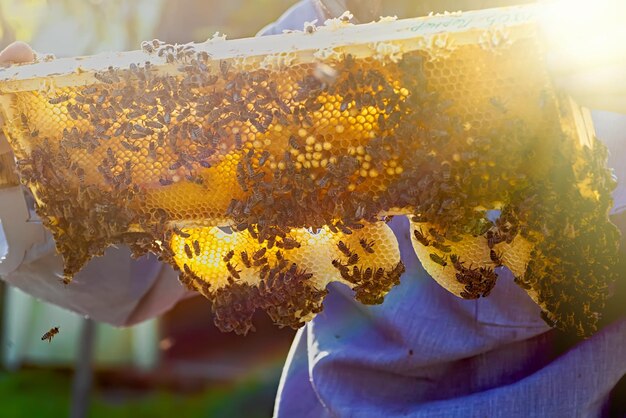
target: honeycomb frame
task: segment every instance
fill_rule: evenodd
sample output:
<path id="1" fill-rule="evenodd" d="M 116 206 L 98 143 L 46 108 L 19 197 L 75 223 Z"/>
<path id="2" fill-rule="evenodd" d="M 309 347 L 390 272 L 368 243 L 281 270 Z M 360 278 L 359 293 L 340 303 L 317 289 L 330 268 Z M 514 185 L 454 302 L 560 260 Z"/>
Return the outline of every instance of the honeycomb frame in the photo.
<path id="1" fill-rule="evenodd" d="M 404 271 L 396 239 L 386 223 L 391 216 L 410 216 L 413 248 L 429 274 L 449 291 L 463 298 L 487 297 L 497 280 L 497 268 L 511 268 L 518 282 L 541 307 L 545 321 L 580 335 L 592 334 L 616 276 L 618 231 L 607 219 L 614 182 L 606 165 L 606 150 L 594 135 L 586 112 L 552 87 L 543 62 L 542 45 L 535 26 L 536 6 L 524 6 L 403 20 L 385 19 L 371 24 L 351 25 L 347 14 L 318 27 L 308 24 L 303 31 L 268 37 L 227 41 L 217 37 L 202 44 L 166 45 L 159 41 L 143 42 L 141 51 L 51 61 L 13 67 L 0 71 L 0 104 L 23 183 L 33 191 L 41 219 L 52 232 L 65 262 L 65 284 L 92 257 L 114 243 L 128 244 L 136 257 L 151 251 L 180 271 L 180 282 L 212 300 L 216 323 L 222 330 L 244 334 L 253 329 L 252 316 L 257 309 L 265 310 L 278 325 L 298 328 L 321 311 L 327 283 L 338 280 L 352 288 L 358 301 L 379 304 Z"/>

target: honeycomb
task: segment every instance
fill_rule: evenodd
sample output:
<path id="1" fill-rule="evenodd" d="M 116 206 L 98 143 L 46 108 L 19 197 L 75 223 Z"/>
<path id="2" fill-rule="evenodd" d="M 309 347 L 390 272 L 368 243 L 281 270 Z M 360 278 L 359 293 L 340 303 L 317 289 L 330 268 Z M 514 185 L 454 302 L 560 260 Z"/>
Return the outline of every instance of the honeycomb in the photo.
<path id="1" fill-rule="evenodd" d="M 280 326 L 300 327 L 322 310 L 327 284 L 338 280 L 353 289 L 359 302 L 379 305 L 404 272 L 396 238 L 386 223 L 392 216 L 409 216 L 414 250 L 429 274 L 451 293 L 464 298 L 486 297 L 497 282 L 499 267 L 510 267 L 517 281 L 541 307 L 546 322 L 583 336 L 593 333 L 616 276 L 618 231 L 607 219 L 615 182 L 606 166 L 606 149 L 584 126 L 584 112 L 568 98 L 553 89 L 544 66 L 531 6 L 403 20 L 386 19 L 366 25 L 350 25 L 348 15 L 328 21 L 324 27 L 306 26 L 304 30 L 272 37 L 227 41 L 215 37 L 203 44 L 168 45 L 156 40 L 143 43 L 141 51 L 113 55 L 49 61 L 5 69 L 0 75 L 0 103 L 22 181 L 34 192 L 39 216 L 55 237 L 57 249 L 65 260 L 65 284 L 93 256 L 101 255 L 108 245 L 127 244 L 136 258 L 151 251 L 180 271 L 180 282 L 211 300 L 218 328 L 243 334 L 253 329 L 254 311 L 263 310 Z"/>

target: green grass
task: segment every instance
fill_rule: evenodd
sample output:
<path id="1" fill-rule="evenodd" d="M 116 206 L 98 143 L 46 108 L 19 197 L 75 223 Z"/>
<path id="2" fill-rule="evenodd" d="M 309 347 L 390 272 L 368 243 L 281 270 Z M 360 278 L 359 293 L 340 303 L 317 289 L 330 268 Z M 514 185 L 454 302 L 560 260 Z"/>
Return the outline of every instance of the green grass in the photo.
<path id="1" fill-rule="evenodd" d="M 212 388 L 196 395 L 184 395 L 166 392 L 151 392 L 134 396 L 125 396 L 119 401 L 106 400 L 96 388 L 92 396 L 88 418 L 138 418 L 149 417 L 217 418 L 236 417 L 265 418 L 271 416 L 271 405 L 275 392 L 277 382 L 261 382 L 251 380 L 229 387 Z M 70 403 L 71 377 L 65 374 L 51 371 L 29 370 L 14 373 L 0 372 L 0 416 L 15 418 L 55 418 L 68 416 Z"/>

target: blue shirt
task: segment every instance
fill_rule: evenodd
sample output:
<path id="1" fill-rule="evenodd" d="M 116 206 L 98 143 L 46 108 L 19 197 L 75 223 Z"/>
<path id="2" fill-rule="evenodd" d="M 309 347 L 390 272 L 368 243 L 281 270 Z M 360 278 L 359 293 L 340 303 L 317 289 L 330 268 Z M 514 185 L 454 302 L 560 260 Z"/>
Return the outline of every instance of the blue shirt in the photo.
<path id="1" fill-rule="evenodd" d="M 489 297 L 476 300 L 463 300 L 451 294 L 434 282 L 422 268 L 413 251 L 409 238 L 408 221 L 396 216 L 391 225 L 399 241 L 402 258 L 407 268 L 400 285 L 391 290 L 381 306 L 366 306 L 357 302 L 348 288 L 338 284 L 330 285 L 323 312 L 297 332 L 282 375 L 275 406 L 275 416 L 280 417 L 548 417 L 581 417 L 607 415 L 609 393 L 626 372 L 626 319 L 622 316 L 587 340 L 564 346 L 558 331 L 552 330 L 539 318 L 540 310 L 522 289 L 514 284 L 510 272 L 503 270 L 496 286 Z M 626 156 L 626 141 L 621 141 L 620 132 L 626 131 L 624 118 L 605 113 L 595 115 L 598 131 L 612 152 L 611 162 L 619 178 L 626 178 L 626 167 L 618 162 Z M 278 34 L 284 29 L 301 29 L 304 21 L 324 21 L 324 17 L 314 2 L 305 0 L 288 10 L 279 21 L 265 28 L 261 34 Z M 626 193 L 624 182 L 619 183 L 614 212 L 626 209 Z"/>

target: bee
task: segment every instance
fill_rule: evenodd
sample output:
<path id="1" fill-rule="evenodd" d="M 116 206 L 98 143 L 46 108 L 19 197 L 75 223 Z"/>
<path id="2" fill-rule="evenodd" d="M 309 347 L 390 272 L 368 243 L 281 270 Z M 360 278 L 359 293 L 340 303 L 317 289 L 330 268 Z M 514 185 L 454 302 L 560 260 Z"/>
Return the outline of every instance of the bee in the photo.
<path id="1" fill-rule="evenodd" d="M 62 95 L 57 97 L 49 99 L 49 104 L 55 105 L 66 101 L 70 99 L 69 95 Z"/>
<path id="2" fill-rule="evenodd" d="M 99 73 L 97 71 L 94 75 L 95 78 L 100 81 L 106 84 L 113 84 L 114 82 L 113 78 L 111 78 L 103 73 Z"/>
<path id="3" fill-rule="evenodd" d="M 150 141 L 149 147 L 148 150 L 148 155 L 151 159 L 155 159 L 157 158 L 156 147 L 156 142 L 154 141 Z"/>
<path id="4" fill-rule="evenodd" d="M 156 121 L 151 120 L 147 120 L 144 122 L 147 128 L 142 128 L 145 129 L 151 128 L 155 129 L 159 129 L 163 127 L 164 126 L 160 123 Z"/>
<path id="5" fill-rule="evenodd" d="M 184 250 L 188 258 L 193 258 L 193 254 L 191 249 L 189 245 L 186 242 L 184 245 Z"/>
<path id="6" fill-rule="evenodd" d="M 455 268 L 456 270 L 460 270 L 460 271 L 464 269 L 463 263 L 459 261 L 459 256 L 455 254 L 451 254 L 450 256 L 450 260 Z"/>
<path id="7" fill-rule="evenodd" d="M 182 231 L 181 229 L 176 226 L 173 227 L 173 232 L 179 236 L 183 238 L 189 238 L 191 235 Z"/>
<path id="8" fill-rule="evenodd" d="M 270 271 L 270 267 L 268 264 L 264 264 L 259 273 L 259 276 L 262 281 L 261 283 L 265 283 L 264 280 L 269 272 Z"/>
<path id="9" fill-rule="evenodd" d="M 431 244 L 433 247 L 443 252 L 447 253 L 451 252 L 451 247 L 447 245 L 445 245 L 436 241 L 433 241 Z"/>
<path id="10" fill-rule="evenodd" d="M 237 180 L 238 182 L 243 191 L 246 192 L 248 191 L 248 187 L 247 187 L 245 170 L 244 170 L 242 162 L 240 161 L 237 166 L 237 174 L 236 172 Z"/>
<path id="11" fill-rule="evenodd" d="M 402 261 L 399 261 L 390 273 L 388 273 L 388 277 L 400 277 L 405 271 L 406 270 L 404 265 Z"/>
<path id="12" fill-rule="evenodd" d="M 220 69 L 221 75 L 225 78 L 227 77 L 231 64 L 227 61 L 221 60 L 220 63 Z"/>
<path id="13" fill-rule="evenodd" d="M 430 245 L 430 242 L 426 237 L 421 230 L 414 229 L 414 235 L 417 240 L 424 246 L 426 246 L 426 247 Z"/>
<path id="14" fill-rule="evenodd" d="M 448 264 L 445 259 L 446 259 L 446 256 L 442 257 L 434 253 L 430 253 L 429 255 L 431 259 L 431 260 L 440 265 L 443 267 L 447 266 Z"/>
<path id="15" fill-rule="evenodd" d="M 256 267 L 264 265 L 267 265 L 268 261 L 267 257 L 263 257 L 259 259 L 255 259 L 253 262 L 253 265 Z"/>
<path id="16" fill-rule="evenodd" d="M 200 256 L 201 252 L 201 248 L 200 244 L 198 240 L 194 240 L 192 244 L 194 249 L 194 252 L 196 256 Z"/>
<path id="17" fill-rule="evenodd" d="M 296 240 L 288 237 L 284 237 L 282 241 L 282 248 L 286 249 L 287 250 L 295 248 L 300 248 L 301 244 Z"/>
<path id="18" fill-rule="evenodd" d="M 542 310 L 540 314 L 540 316 L 550 327 L 554 327 L 557 325 L 556 321 L 552 320 L 547 312 Z"/>
<path id="19" fill-rule="evenodd" d="M 338 249 L 347 257 L 350 257 L 353 253 L 349 248 L 343 241 L 339 241 L 337 245 Z"/>
<path id="20" fill-rule="evenodd" d="M 266 162 L 269 159 L 270 155 L 269 151 L 265 150 L 259 159 L 258 163 L 259 167 L 262 167 Z"/>
<path id="21" fill-rule="evenodd" d="M 159 182 L 161 186 L 166 186 L 170 185 L 174 183 L 172 179 L 165 178 L 161 178 L 160 177 Z"/>
<path id="22" fill-rule="evenodd" d="M 429 231 L 430 234 L 434 237 L 437 242 L 442 243 L 445 241 L 445 237 L 440 234 L 435 228 L 430 228 Z"/>
<path id="23" fill-rule="evenodd" d="M 493 263 L 497 266 L 502 266 L 502 263 L 501 254 L 497 254 L 495 250 L 491 249 L 490 252 L 490 258 Z"/>
<path id="24" fill-rule="evenodd" d="M 491 230 L 489 230 L 486 237 L 488 242 L 488 248 L 493 249 L 496 244 L 500 243 L 505 240 L 501 233 L 499 232 L 494 232 Z"/>
<path id="25" fill-rule="evenodd" d="M 236 279 L 240 279 L 240 275 L 238 274 L 242 271 L 236 269 L 236 266 L 234 266 L 229 262 L 227 262 L 227 268 L 230 274 Z"/>
<path id="26" fill-rule="evenodd" d="M 348 109 L 348 108 L 350 104 L 353 100 L 353 98 L 351 94 L 349 94 L 345 96 L 340 106 L 340 111 L 342 112 Z"/>
<path id="27" fill-rule="evenodd" d="M 382 279 L 385 271 L 383 268 L 378 268 L 374 274 L 372 280 L 373 281 L 378 281 Z"/>
<path id="28" fill-rule="evenodd" d="M 289 144 L 293 149 L 300 150 L 301 146 L 298 142 L 296 137 L 293 135 L 291 135 L 289 139 Z"/>
<path id="29" fill-rule="evenodd" d="M 339 222 L 334 225 L 345 235 L 351 235 L 353 231 L 342 223 Z"/>
<path id="30" fill-rule="evenodd" d="M 49 344 L 55 335 L 59 333 L 59 327 L 53 327 L 42 336 L 41 338 L 42 342 L 44 340 L 48 340 Z"/>
<path id="31" fill-rule="evenodd" d="M 255 252 L 253 255 L 253 259 L 255 260 L 259 260 L 260 259 L 264 256 L 266 252 L 266 248 L 264 247 Z M 278 252 L 277 254 L 277 259 L 278 257 Z"/>
<path id="32" fill-rule="evenodd" d="M 353 265 L 357 263 L 359 259 L 359 257 L 357 253 L 352 253 L 348 258 L 347 262 L 345 263 L 348 265 Z"/>
<path id="33" fill-rule="evenodd" d="M 339 259 L 333 259 L 331 263 L 336 269 L 341 270 L 345 268 L 345 267 L 341 262 Z"/>
<path id="34" fill-rule="evenodd" d="M 121 141 L 121 145 L 128 150 L 132 152 L 139 152 L 140 150 L 141 149 L 137 146 L 129 143 L 130 142 L 125 141 Z"/>
<path id="35" fill-rule="evenodd" d="M 373 247 L 375 243 L 373 240 L 368 242 L 366 239 L 362 238 L 359 241 L 359 242 L 361 246 L 366 252 L 371 254 L 375 252 L 374 251 Z"/>
<path id="36" fill-rule="evenodd" d="M 317 28 L 316 29 L 316 24 L 317 20 L 315 20 L 311 22 L 305 22 L 304 27 L 304 32 L 308 34 L 311 34 L 315 32 Z"/>
<path id="37" fill-rule="evenodd" d="M 373 276 L 373 270 L 371 267 L 367 267 L 363 273 L 362 278 L 362 280 L 366 282 L 370 280 Z"/>
<path id="38" fill-rule="evenodd" d="M 234 250 L 230 250 L 223 258 L 224 262 L 228 263 L 232 258 L 234 255 Z"/>
<path id="39" fill-rule="evenodd" d="M 199 185 L 203 185 L 204 183 L 204 179 L 200 176 L 189 174 L 190 175 L 186 175 L 185 177 L 189 182 L 194 183 Z"/>
<path id="40" fill-rule="evenodd" d="M 241 259 L 246 267 L 249 268 L 251 267 L 251 262 L 247 252 L 246 251 L 242 251 L 244 252 L 241 252 Z"/>

